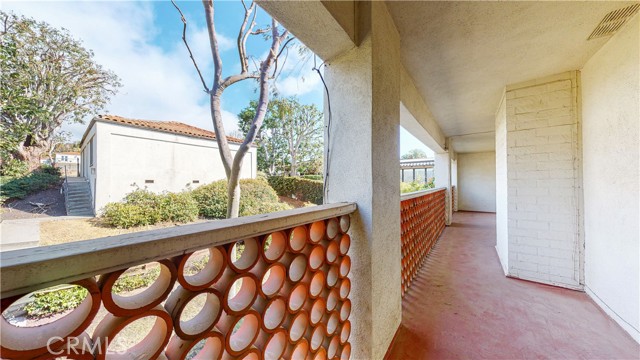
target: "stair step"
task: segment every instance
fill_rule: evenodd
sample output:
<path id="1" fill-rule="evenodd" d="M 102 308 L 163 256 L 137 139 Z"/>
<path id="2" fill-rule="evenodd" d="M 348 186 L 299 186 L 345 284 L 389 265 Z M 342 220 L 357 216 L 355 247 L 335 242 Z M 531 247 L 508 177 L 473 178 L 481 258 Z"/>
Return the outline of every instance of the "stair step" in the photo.
<path id="1" fill-rule="evenodd" d="M 80 200 L 89 200 L 91 196 L 83 194 L 78 194 L 80 195 L 75 195 L 71 196 L 71 194 L 68 198 L 69 201 Z"/>

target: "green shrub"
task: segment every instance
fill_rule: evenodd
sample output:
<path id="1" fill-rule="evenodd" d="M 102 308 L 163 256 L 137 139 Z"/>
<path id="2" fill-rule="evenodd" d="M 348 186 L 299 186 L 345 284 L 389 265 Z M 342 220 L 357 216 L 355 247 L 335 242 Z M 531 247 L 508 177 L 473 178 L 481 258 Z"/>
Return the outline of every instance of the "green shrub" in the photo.
<path id="1" fill-rule="evenodd" d="M 197 201 L 200 216 L 208 218 L 219 219 L 226 218 L 227 208 L 227 184 L 226 180 L 220 180 L 209 184 L 201 186 L 192 191 L 192 197 Z"/>
<path id="2" fill-rule="evenodd" d="M 278 211 L 289 209 L 289 206 L 280 202 L 276 193 L 269 185 L 266 181 L 259 179 L 242 179 L 240 182 L 241 191 L 240 208 L 240 216 L 245 216 L 268 213 Z M 227 208 L 227 180 L 220 180 L 195 189 L 192 193 L 193 198 L 197 201 L 200 215 L 207 218 L 220 219 L 226 218 Z"/>
<path id="3" fill-rule="evenodd" d="M 61 184 L 61 179 L 59 175 L 55 175 L 40 171 L 35 171 L 26 176 L 19 177 L 4 176 L 0 178 L 0 200 L 4 201 L 10 199 L 21 199 L 30 194 L 56 186 Z"/>
<path id="4" fill-rule="evenodd" d="M 107 203 L 104 208 L 102 216 L 105 224 L 118 228 L 129 228 L 137 226 L 146 225 L 150 224 L 148 215 L 144 213 L 142 208 L 140 206 L 126 203 Z"/>
<path id="5" fill-rule="evenodd" d="M 50 316 L 59 313 L 76 308 L 85 298 L 87 295 L 87 290 L 80 286 L 73 286 L 73 287 L 57 290 L 39 293 L 35 293 L 32 295 L 33 301 L 24 306 L 24 310 L 29 318 L 38 318 Z"/>
<path id="6" fill-rule="evenodd" d="M 35 293 L 32 296 L 33 300 L 25 305 L 23 309 L 29 318 L 42 318 L 76 308 L 87 296 L 87 290 L 79 286 L 74 286 L 57 290 Z M 114 284 L 112 290 L 116 294 L 120 294 L 128 292 L 144 287 L 148 286 L 156 280 L 160 272 L 160 268 L 154 268 L 142 273 L 121 276 Z"/>
<path id="7" fill-rule="evenodd" d="M 295 177 L 290 177 L 274 176 L 269 178 L 269 183 L 277 193 L 280 196 L 292 197 L 302 201 L 308 201 L 319 205 L 323 203 L 323 182 L 321 181 Z"/>
<path id="8" fill-rule="evenodd" d="M 402 182 L 400 183 L 400 187 L 401 193 L 406 193 L 420 191 L 430 189 L 435 187 L 434 182 L 434 178 L 430 178 L 427 182 L 428 183 L 424 183 L 419 181 L 406 182 Z"/>
<path id="9" fill-rule="evenodd" d="M 61 172 L 60 168 L 55 167 L 50 165 L 42 165 L 40 169 L 41 169 L 42 172 L 60 177 L 61 176 Z"/>
<path id="10" fill-rule="evenodd" d="M 265 172 L 261 171 L 257 171 L 256 179 L 262 180 L 264 181 L 268 181 L 268 176 Z"/>
<path id="11" fill-rule="evenodd" d="M 168 193 L 161 195 L 160 200 L 161 218 L 162 216 L 163 221 L 169 221 L 183 223 L 191 222 L 197 220 L 199 212 L 198 204 L 189 192 L 183 192 L 179 193 Z"/>
<path id="12" fill-rule="evenodd" d="M 301 177 L 305 179 L 321 181 L 323 180 L 323 176 L 321 175 L 302 175 Z"/>
<path id="13" fill-rule="evenodd" d="M 121 202 L 115 203 L 110 203 L 105 206 L 102 216 L 106 224 L 119 228 L 128 228 L 136 226 L 151 225 L 161 222 L 169 221 L 185 223 L 196 220 L 198 216 L 198 204 L 191 196 L 189 192 L 175 193 L 165 193 L 159 195 L 145 189 L 138 189 L 126 195 L 125 199 Z"/>
<path id="14" fill-rule="evenodd" d="M 156 267 L 143 273 L 121 276 L 118 279 L 113 285 L 112 290 L 116 294 L 120 294 L 138 289 L 144 287 L 148 286 L 156 280 L 160 273 L 160 269 Z"/>
<path id="15" fill-rule="evenodd" d="M 28 164 L 26 162 L 11 158 L 4 161 L 0 170 L 0 175 L 4 176 L 17 177 L 21 177 L 25 176 L 28 172 L 29 168 Z"/>

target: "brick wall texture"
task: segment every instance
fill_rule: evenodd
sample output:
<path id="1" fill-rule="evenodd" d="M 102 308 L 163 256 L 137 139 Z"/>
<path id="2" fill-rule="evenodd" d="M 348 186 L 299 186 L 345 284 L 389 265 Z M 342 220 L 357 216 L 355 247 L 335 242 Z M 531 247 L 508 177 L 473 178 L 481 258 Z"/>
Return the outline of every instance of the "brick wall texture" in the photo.
<path id="1" fill-rule="evenodd" d="M 580 230 L 580 153 L 578 90 L 578 72 L 568 72 L 554 76 L 508 87 L 506 91 L 507 159 L 508 237 L 508 271 L 511 276 L 573 288 L 580 288 L 582 244 Z"/>

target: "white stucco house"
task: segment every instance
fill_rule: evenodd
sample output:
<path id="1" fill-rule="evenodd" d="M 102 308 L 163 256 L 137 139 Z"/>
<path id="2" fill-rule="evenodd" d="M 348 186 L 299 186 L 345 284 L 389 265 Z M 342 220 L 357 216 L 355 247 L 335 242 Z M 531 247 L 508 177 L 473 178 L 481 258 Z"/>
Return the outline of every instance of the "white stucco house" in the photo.
<path id="1" fill-rule="evenodd" d="M 80 152 L 61 152 L 55 154 L 55 163 L 58 164 L 75 164 L 80 162 L 81 154 Z"/>
<path id="2" fill-rule="evenodd" d="M 214 132 L 199 128 L 179 122 L 130 119 L 112 115 L 101 115 L 92 119 L 81 140 L 81 167 L 80 176 L 86 178 L 90 185 L 94 211 L 98 214 L 107 203 L 122 200 L 125 195 L 138 187 L 159 193 L 164 191 L 177 192 L 225 178 L 225 173 Z M 255 178 L 257 171 L 257 149 L 253 145 L 245 156 L 241 172 L 241 178 Z M 231 150 L 234 155 L 243 140 L 227 136 Z"/>

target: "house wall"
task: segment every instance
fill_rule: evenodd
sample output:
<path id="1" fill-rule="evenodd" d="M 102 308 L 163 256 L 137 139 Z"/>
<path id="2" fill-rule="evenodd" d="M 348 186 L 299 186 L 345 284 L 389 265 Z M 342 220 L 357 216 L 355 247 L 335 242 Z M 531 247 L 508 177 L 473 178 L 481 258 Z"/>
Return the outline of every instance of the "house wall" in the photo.
<path id="1" fill-rule="evenodd" d="M 96 121 L 97 130 L 97 159 L 96 174 L 95 209 L 97 213 L 109 202 L 119 201 L 128 193 L 139 187 L 158 193 L 165 191 L 176 192 L 206 184 L 226 177 L 216 142 L 212 140 L 202 139 Z M 256 149 L 252 147 L 245 157 L 240 174 L 241 178 L 256 178 Z M 239 146 L 230 144 L 233 155 Z"/>
<path id="2" fill-rule="evenodd" d="M 496 212 L 496 169 L 495 152 L 482 152 L 480 153 L 457 153 L 458 210 L 469 211 Z"/>
<path id="3" fill-rule="evenodd" d="M 96 164 L 97 166 L 96 151 L 98 142 L 96 137 L 98 123 L 94 123 L 94 124 L 84 138 L 84 140 L 81 146 L 81 172 L 80 176 L 85 178 L 89 181 L 92 195 L 92 200 L 95 210 L 96 198 L 96 189 L 97 179 Z M 91 159 L 90 144 L 93 140 L 93 147 L 94 145 L 93 159 Z"/>
<path id="4" fill-rule="evenodd" d="M 495 147 L 496 189 L 496 250 L 504 272 L 508 275 L 508 188 L 507 165 L 507 134 L 506 111 L 506 95 L 503 94 L 496 113 L 495 127 L 496 131 L 495 139 L 496 143 Z"/>
<path id="5" fill-rule="evenodd" d="M 582 267 L 583 245 L 581 211 L 581 154 L 578 117 L 578 93 L 579 73 L 573 71 L 508 86 L 506 90 L 508 237 L 508 275 L 515 277 L 575 289 L 582 289 Z"/>
<path id="6" fill-rule="evenodd" d="M 584 148 L 583 152 L 585 224 L 585 288 L 588 294 L 631 335 L 640 343 L 640 207 L 639 132 L 640 114 L 638 107 L 640 100 L 639 72 L 638 67 L 640 56 L 638 31 L 640 27 L 638 14 L 631 21 L 608 41 L 586 64 L 582 70 L 583 136 Z"/>

